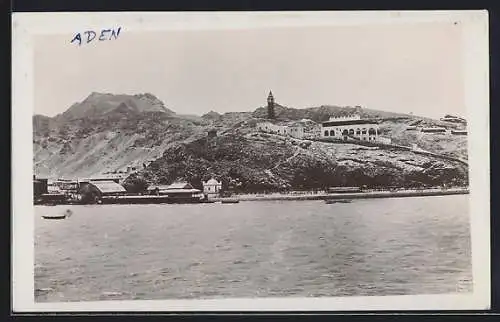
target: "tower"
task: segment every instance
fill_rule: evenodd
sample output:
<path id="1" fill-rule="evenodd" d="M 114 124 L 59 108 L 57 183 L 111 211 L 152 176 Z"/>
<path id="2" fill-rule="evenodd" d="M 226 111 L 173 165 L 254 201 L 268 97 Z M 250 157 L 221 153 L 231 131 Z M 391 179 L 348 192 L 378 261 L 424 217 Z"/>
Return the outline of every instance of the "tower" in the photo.
<path id="1" fill-rule="evenodd" d="M 268 117 L 269 119 L 273 119 L 275 118 L 274 103 L 274 98 L 272 92 L 273 91 L 270 91 L 267 100 Z"/>

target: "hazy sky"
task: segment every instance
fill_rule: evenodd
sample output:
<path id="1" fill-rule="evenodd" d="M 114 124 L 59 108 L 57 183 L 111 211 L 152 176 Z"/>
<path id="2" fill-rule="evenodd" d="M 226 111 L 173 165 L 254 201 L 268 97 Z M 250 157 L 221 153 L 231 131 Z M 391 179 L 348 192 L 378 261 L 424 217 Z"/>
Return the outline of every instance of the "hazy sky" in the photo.
<path id="1" fill-rule="evenodd" d="M 80 47 L 69 43 L 73 35 L 55 36 L 39 36 L 35 41 L 35 113 L 53 116 L 66 110 L 71 104 L 81 101 L 93 91 L 120 94 L 152 93 L 165 102 L 166 107 L 183 114 L 203 114 L 211 110 L 219 112 L 238 111 L 250 111 L 265 105 L 268 92 L 272 90 L 278 103 L 297 108 L 324 105 L 360 105 L 367 108 L 435 117 L 439 117 L 446 113 L 465 115 L 461 53 L 461 26 L 445 23 L 387 25 L 332 27 L 282 28 L 223 31 L 180 31 L 132 33 L 123 28 L 117 40 L 91 43 Z"/>

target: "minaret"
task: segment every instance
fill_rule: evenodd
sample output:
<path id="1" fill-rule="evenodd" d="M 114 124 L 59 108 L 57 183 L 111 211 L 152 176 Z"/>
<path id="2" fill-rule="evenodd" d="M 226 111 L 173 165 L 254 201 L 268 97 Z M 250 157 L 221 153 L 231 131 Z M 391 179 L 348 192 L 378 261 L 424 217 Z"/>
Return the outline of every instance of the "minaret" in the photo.
<path id="1" fill-rule="evenodd" d="M 267 104 L 268 113 L 268 117 L 269 119 L 273 119 L 275 118 L 274 103 L 274 98 L 272 92 L 273 91 L 270 91 L 267 99 L 268 106 Z"/>

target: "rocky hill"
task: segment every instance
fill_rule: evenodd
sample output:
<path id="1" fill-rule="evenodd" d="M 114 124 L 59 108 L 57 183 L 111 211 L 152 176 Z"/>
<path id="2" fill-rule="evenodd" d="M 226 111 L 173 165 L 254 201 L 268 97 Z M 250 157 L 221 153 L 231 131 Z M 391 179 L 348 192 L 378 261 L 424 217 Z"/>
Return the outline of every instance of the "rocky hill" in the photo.
<path id="1" fill-rule="evenodd" d="M 33 142 L 35 175 L 46 177 L 83 177 L 112 172 L 123 172 L 129 167 L 136 167 L 141 170 L 129 180 L 146 180 L 151 183 L 168 183 L 178 179 L 187 179 L 198 185 L 202 178 L 214 175 L 223 179 L 226 185 L 232 184 L 236 189 L 251 190 L 269 190 L 297 188 L 312 188 L 328 185 L 344 184 L 391 185 L 421 185 L 447 182 L 461 184 L 466 183 L 467 173 L 466 166 L 459 163 L 397 150 L 378 150 L 354 144 L 339 144 L 293 140 L 257 132 L 255 124 L 266 115 L 263 107 L 251 112 L 235 112 L 220 114 L 212 111 L 202 116 L 176 114 L 151 94 L 119 95 L 92 93 L 87 99 L 71 106 L 67 111 L 52 118 L 40 115 L 33 116 Z M 390 137 L 398 144 L 409 145 L 417 143 L 419 147 L 433 152 L 467 159 L 467 136 L 452 136 L 448 134 L 426 134 L 419 132 L 406 131 L 406 126 L 419 122 L 423 124 L 450 127 L 459 126 L 409 115 L 390 113 L 362 108 L 326 106 L 298 109 L 276 106 L 276 114 L 280 120 L 295 120 L 308 119 L 318 122 L 330 117 L 358 111 L 364 117 L 374 118 L 379 121 L 383 135 Z M 217 129 L 216 139 L 207 139 L 207 131 Z"/>
<path id="2" fill-rule="evenodd" d="M 170 148 L 157 160 L 131 179 L 159 183 L 168 183 L 178 180 L 186 180 L 201 188 L 201 181 L 213 177 L 220 179 L 226 187 L 231 187 L 232 191 L 251 192 L 308 189 L 319 189 L 331 186 L 357 186 L 382 187 L 395 186 L 418 187 L 446 184 L 457 185 L 465 185 L 467 181 L 467 167 L 463 164 L 421 155 L 408 151 L 388 150 L 351 144 L 316 142 L 299 140 L 261 133 L 254 133 L 239 129 L 233 129 L 224 135 L 214 138 L 204 138 Z"/>

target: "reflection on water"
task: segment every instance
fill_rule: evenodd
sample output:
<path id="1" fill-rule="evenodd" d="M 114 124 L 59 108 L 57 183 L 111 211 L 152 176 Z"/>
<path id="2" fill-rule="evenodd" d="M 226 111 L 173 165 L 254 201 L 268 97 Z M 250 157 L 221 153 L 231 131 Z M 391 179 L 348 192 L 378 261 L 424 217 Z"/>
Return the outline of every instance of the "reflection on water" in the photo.
<path id="1" fill-rule="evenodd" d="M 391 199 L 358 200 L 348 204 L 326 204 L 320 201 L 244 202 L 237 204 L 165 205 L 116 205 L 35 207 L 35 293 L 37 301 L 55 301 L 201 298 L 295 296 L 302 297 L 425 294 L 471 291 L 471 265 L 468 208 L 468 195 Z M 62 212 L 70 207 L 74 215 L 65 220 L 43 220 L 40 216 Z"/>

